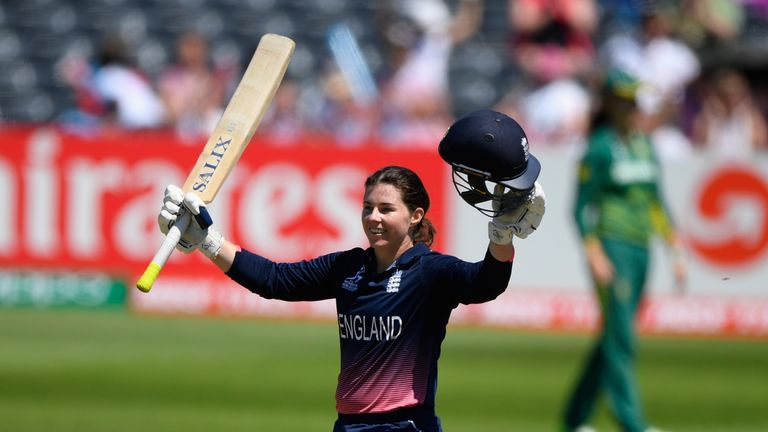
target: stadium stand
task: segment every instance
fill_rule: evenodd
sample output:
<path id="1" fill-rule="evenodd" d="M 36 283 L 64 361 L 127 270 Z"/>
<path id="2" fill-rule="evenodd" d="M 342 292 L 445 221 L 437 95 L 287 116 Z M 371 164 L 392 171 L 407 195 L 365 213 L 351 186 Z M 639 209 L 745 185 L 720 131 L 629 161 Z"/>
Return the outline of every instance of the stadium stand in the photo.
<path id="1" fill-rule="evenodd" d="M 387 56 L 381 41 L 379 22 L 381 8 L 396 5 L 397 1 L 303 0 L 2 0 L 0 4 L 0 114 L 3 122 L 43 122 L 53 120 L 75 103 L 73 92 L 61 76 L 60 67 L 68 55 L 93 56 L 102 40 L 109 34 L 117 33 L 130 45 L 136 66 L 152 79 L 172 60 L 174 39 L 183 31 L 194 29 L 210 38 L 213 59 L 232 59 L 242 63 L 265 32 L 281 33 L 296 39 L 298 49 L 288 75 L 304 85 L 309 85 L 318 79 L 330 56 L 324 38 L 329 26 L 340 21 L 346 22 L 355 33 L 375 74 L 385 68 Z M 497 103 L 520 76 L 509 50 L 509 22 L 507 18 L 508 0 L 486 0 L 482 30 L 455 48 L 449 70 L 454 109 L 457 114 Z M 738 40 L 703 52 L 702 61 L 706 65 L 730 62 L 764 70 L 768 63 L 768 18 L 758 7 L 749 8 Z M 608 6 L 612 2 L 600 1 L 605 20 L 616 17 L 619 12 Z M 447 4 L 454 9 L 458 0 L 448 0 Z"/>

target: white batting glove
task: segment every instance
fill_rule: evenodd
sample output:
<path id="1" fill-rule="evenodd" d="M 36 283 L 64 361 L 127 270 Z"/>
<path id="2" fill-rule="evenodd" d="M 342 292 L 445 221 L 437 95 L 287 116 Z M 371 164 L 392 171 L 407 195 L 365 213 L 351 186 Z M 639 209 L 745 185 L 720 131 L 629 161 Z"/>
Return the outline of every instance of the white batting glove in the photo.
<path id="1" fill-rule="evenodd" d="M 158 223 L 162 233 L 167 234 L 169 229 L 182 217 L 193 217 L 191 222 L 181 236 L 177 249 L 187 254 L 199 248 L 209 259 L 214 259 L 219 253 L 224 241 L 223 237 L 216 229 L 211 226 L 212 222 L 203 202 L 196 194 L 189 192 L 186 197 L 182 190 L 174 185 L 169 185 L 165 190 L 162 208 L 158 216 Z"/>
<path id="2" fill-rule="evenodd" d="M 530 201 L 511 211 L 495 217 L 488 223 L 488 234 L 491 242 L 502 245 L 507 245 L 512 243 L 514 236 L 524 239 L 537 229 L 545 212 L 546 202 L 545 194 L 539 182 L 535 182 L 534 191 L 533 195 Z M 497 185 L 493 193 L 498 194 L 503 192 L 504 186 Z M 497 210 L 500 203 L 493 201 L 494 210 Z"/>
<path id="3" fill-rule="evenodd" d="M 224 243 L 224 238 L 212 225 L 212 220 L 201 198 L 193 192 L 188 192 L 184 198 L 184 207 L 192 213 L 193 219 L 187 232 L 194 232 L 191 239 L 196 247 L 207 257 L 212 260 L 216 258 L 220 252 Z"/>
<path id="4" fill-rule="evenodd" d="M 166 236 L 172 224 L 175 224 L 180 215 L 180 211 L 184 196 L 182 190 L 178 187 L 174 185 L 168 185 L 164 192 L 163 205 L 159 214 L 158 215 L 158 224 L 161 231 Z"/>

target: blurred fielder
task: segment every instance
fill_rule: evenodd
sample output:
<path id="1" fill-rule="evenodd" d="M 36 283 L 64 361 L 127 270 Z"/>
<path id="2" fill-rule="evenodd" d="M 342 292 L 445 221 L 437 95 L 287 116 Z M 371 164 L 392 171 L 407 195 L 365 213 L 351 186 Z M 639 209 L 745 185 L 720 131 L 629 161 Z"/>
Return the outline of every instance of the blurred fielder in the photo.
<path id="1" fill-rule="evenodd" d="M 607 74 L 602 91 L 602 109 L 596 116 L 579 170 L 578 189 L 574 212 L 602 315 L 602 330 L 567 405 L 564 422 L 566 430 L 592 431 L 586 424 L 592 414 L 598 394 L 605 391 L 611 409 L 622 430 L 632 432 L 649 431 L 641 406 L 634 368 L 636 345 L 634 319 L 643 294 L 649 262 L 649 240 L 657 232 L 669 243 L 674 252 L 676 278 L 680 288 L 686 275 L 678 238 L 673 228 L 670 216 L 660 197 L 659 186 L 660 167 L 648 136 L 641 129 L 643 119 L 634 101 L 640 82 L 620 70 L 612 70 Z"/>

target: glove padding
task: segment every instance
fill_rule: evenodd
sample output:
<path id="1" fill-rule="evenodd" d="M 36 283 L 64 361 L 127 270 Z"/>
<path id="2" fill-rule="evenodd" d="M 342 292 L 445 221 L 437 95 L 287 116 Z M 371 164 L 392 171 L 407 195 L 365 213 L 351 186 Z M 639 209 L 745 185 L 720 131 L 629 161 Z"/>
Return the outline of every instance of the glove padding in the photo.
<path id="1" fill-rule="evenodd" d="M 204 203 L 197 194 L 190 192 L 185 195 L 181 189 L 174 185 L 169 185 L 165 190 L 162 208 L 158 216 L 158 223 L 162 233 L 167 234 L 169 229 L 181 218 L 188 217 L 192 218 L 186 230 L 182 232 L 180 240 L 176 248 L 186 254 L 198 249 L 211 260 L 217 257 L 223 245 L 224 237 L 212 226 L 212 221 Z"/>
<path id="2" fill-rule="evenodd" d="M 508 212 L 500 214 L 492 219 L 488 225 L 488 234 L 491 242 L 502 245 L 506 245 L 511 244 L 514 236 L 524 239 L 528 237 L 538 227 L 545 212 L 546 196 L 539 182 L 535 182 L 533 194 L 530 201 Z M 503 193 L 505 187 L 502 185 L 497 185 L 494 189 L 494 194 L 498 195 Z M 494 200 L 492 204 L 495 211 L 498 211 L 501 206 L 501 201 Z"/>

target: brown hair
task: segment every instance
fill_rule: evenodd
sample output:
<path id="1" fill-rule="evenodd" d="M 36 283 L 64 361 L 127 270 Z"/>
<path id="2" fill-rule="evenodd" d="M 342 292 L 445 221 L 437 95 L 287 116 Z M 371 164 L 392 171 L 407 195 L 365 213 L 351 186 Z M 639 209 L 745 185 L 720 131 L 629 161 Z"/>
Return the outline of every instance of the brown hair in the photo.
<path id="1" fill-rule="evenodd" d="M 430 205 L 429 196 L 421 180 L 416 173 L 407 168 L 396 166 L 388 166 L 378 170 L 367 178 L 365 182 L 365 188 L 366 190 L 375 185 L 382 183 L 392 185 L 401 193 L 402 199 L 407 208 L 412 212 L 419 208 L 424 209 L 424 216 L 419 223 L 415 225 L 409 230 L 409 234 L 414 243 L 423 243 L 429 247 L 433 242 L 436 231 L 433 224 L 425 217 Z"/>

